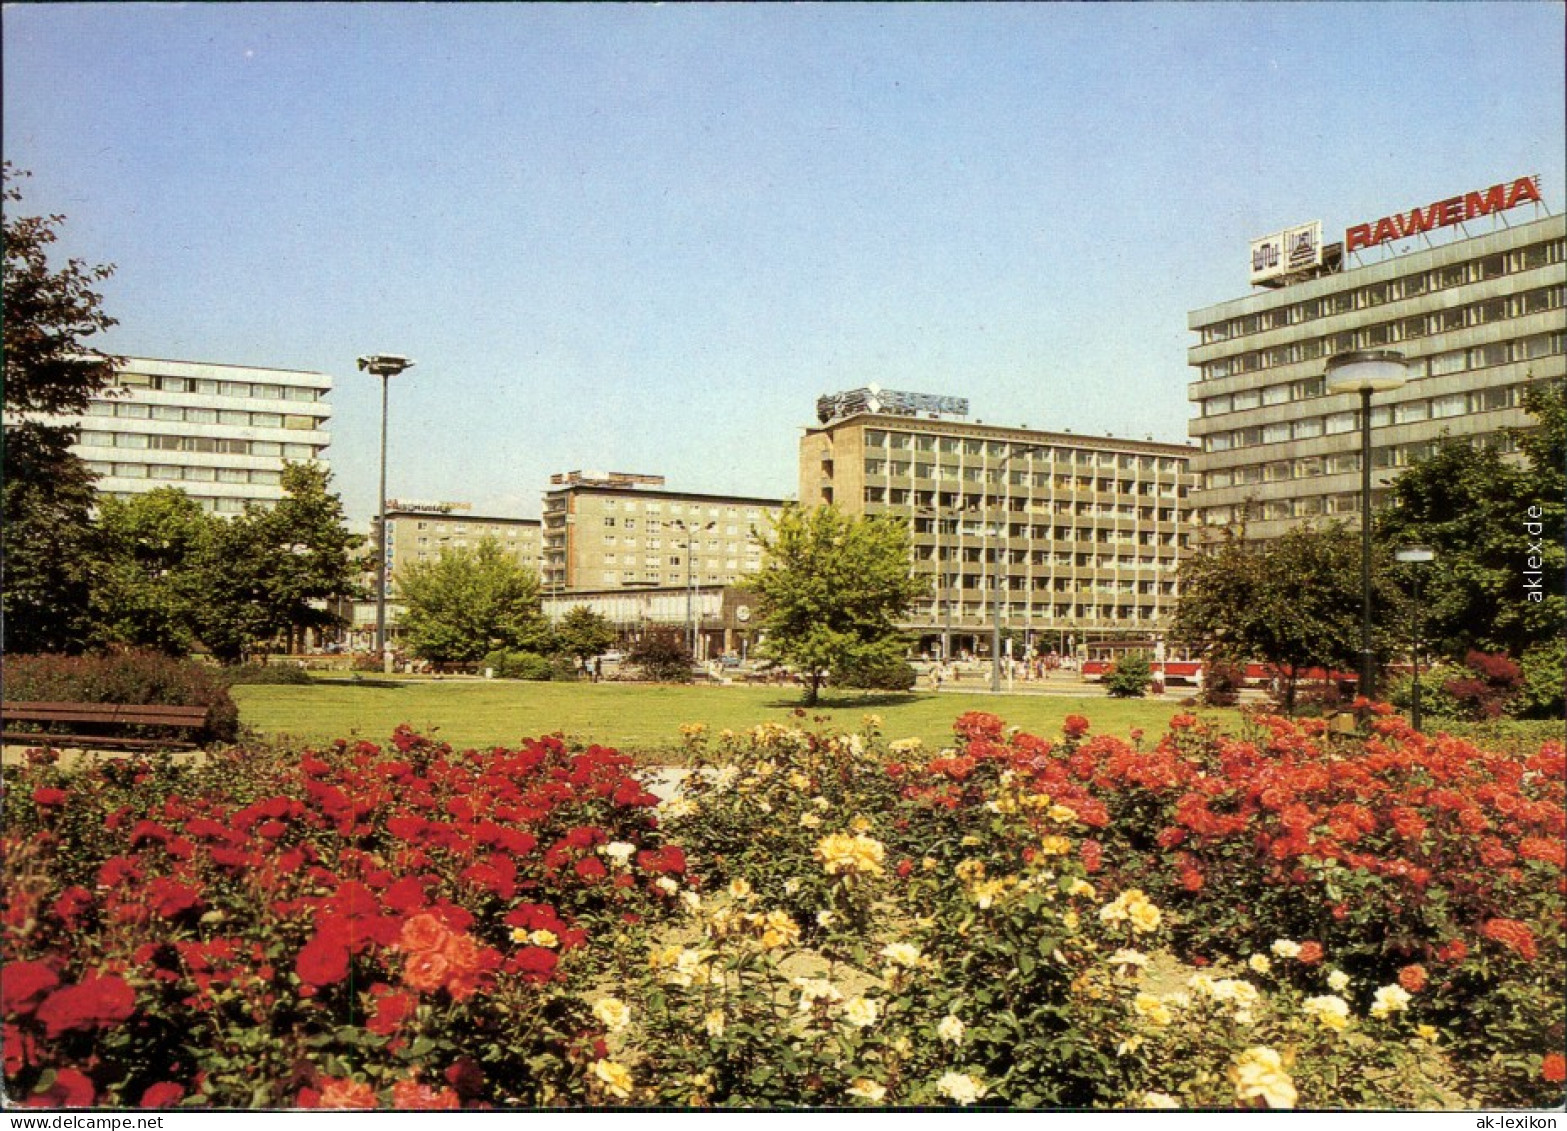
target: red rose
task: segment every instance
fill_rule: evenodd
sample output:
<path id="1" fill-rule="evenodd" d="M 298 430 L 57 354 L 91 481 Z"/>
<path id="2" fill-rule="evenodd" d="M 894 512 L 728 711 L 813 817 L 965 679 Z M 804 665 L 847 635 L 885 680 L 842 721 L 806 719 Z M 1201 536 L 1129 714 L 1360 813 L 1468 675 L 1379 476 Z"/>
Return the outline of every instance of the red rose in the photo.
<path id="1" fill-rule="evenodd" d="M 1324 956 L 1324 952 L 1321 944 L 1313 940 L 1302 941 L 1300 952 L 1297 957 L 1300 962 L 1307 965 L 1313 965 L 1321 961 Z"/>
<path id="2" fill-rule="evenodd" d="M 148 1087 L 142 1095 L 139 1106 L 144 1109 L 152 1109 L 173 1107 L 186 1094 L 183 1085 L 171 1082 L 159 1082 Z"/>
<path id="3" fill-rule="evenodd" d="M 1417 993 L 1424 989 L 1427 983 L 1427 973 L 1423 966 L 1412 964 L 1399 969 L 1397 980 L 1402 988 L 1411 993 Z"/>
<path id="4" fill-rule="evenodd" d="M 601 861 L 596 857 L 587 857 L 577 862 L 574 869 L 577 875 L 584 880 L 591 882 L 604 878 L 607 874 L 607 870 Z"/>
<path id="5" fill-rule="evenodd" d="M 129 984 L 116 975 L 99 976 L 91 975 L 80 983 L 54 992 L 38 1008 L 36 1018 L 46 1026 L 46 1034 L 50 1039 L 70 1030 L 113 1027 L 135 1014 L 135 995 Z"/>
<path id="6" fill-rule="evenodd" d="M 301 949 L 296 959 L 296 971 L 301 981 L 307 985 L 319 987 L 335 984 L 346 978 L 349 970 L 350 956 L 349 948 L 340 940 L 317 934 Z"/>
<path id="7" fill-rule="evenodd" d="M 1067 715 L 1063 723 L 1063 732 L 1069 740 L 1079 738 L 1089 730 L 1091 725 L 1088 719 L 1080 715 Z"/>
<path id="8" fill-rule="evenodd" d="M 1567 1057 L 1557 1051 L 1544 1056 L 1541 1069 L 1541 1076 L 1546 1082 L 1561 1083 L 1567 1080 Z"/>
<path id="9" fill-rule="evenodd" d="M 418 999 L 406 993 L 394 992 L 385 995 L 377 1001 L 374 1014 L 365 1026 L 371 1031 L 383 1036 L 390 1036 L 417 1007 Z"/>
<path id="10" fill-rule="evenodd" d="M 554 951 L 544 948 L 531 946 L 520 949 L 507 965 L 510 971 L 521 975 L 527 980 L 537 982 L 547 981 L 553 974 L 558 963 L 558 957 Z"/>
<path id="11" fill-rule="evenodd" d="M 472 1096 L 479 1093 L 484 1083 L 484 1073 L 478 1063 L 466 1056 L 461 1056 L 442 1073 L 448 1082 L 461 1096 Z"/>
<path id="12" fill-rule="evenodd" d="M 59 985 L 59 979 L 53 969 L 42 962 L 28 961 L 7 964 L 0 968 L 0 1011 L 7 1017 L 31 1013 L 43 997 Z"/>
<path id="13" fill-rule="evenodd" d="M 32 801 L 40 807 L 50 807 L 63 804 L 68 795 L 66 790 L 53 787 L 39 787 L 32 792 Z"/>

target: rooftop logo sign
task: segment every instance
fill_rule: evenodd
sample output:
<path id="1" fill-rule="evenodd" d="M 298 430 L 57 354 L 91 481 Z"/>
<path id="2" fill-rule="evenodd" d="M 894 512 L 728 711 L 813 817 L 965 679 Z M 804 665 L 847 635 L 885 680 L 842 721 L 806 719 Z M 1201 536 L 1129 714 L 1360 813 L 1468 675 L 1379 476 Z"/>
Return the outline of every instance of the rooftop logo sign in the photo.
<path id="1" fill-rule="evenodd" d="M 1255 286 L 1302 271 L 1309 271 L 1322 265 L 1323 247 L 1321 233 L 1321 220 L 1306 224 L 1251 241 L 1251 265 L 1250 282 Z"/>
<path id="2" fill-rule="evenodd" d="M 1357 225 L 1346 230 L 1344 251 L 1352 252 L 1393 240 L 1408 238 L 1438 228 L 1454 226 L 1488 214 L 1502 212 L 1529 202 L 1542 203 L 1538 177 L 1531 176 L 1497 184 L 1485 189 L 1435 202 L 1424 208 L 1412 208 L 1407 214 L 1396 213 L 1371 223 Z"/>

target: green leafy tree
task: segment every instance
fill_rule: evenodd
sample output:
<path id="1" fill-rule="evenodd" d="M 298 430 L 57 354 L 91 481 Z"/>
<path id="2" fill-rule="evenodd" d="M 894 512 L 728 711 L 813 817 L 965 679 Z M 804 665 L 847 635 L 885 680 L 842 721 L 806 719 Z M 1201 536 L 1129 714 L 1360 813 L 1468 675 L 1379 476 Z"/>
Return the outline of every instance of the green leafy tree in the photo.
<path id="1" fill-rule="evenodd" d="M 97 287 L 114 269 L 73 259 L 56 269 L 47 254 L 65 217 L 14 215 L 22 196 L 14 181 L 28 175 L 4 163 L 3 282 L 4 445 L 0 481 L 0 516 L 5 531 L 0 576 L 0 647 L 9 652 L 81 651 L 91 637 L 90 606 L 94 571 L 90 525 L 94 497 L 92 472 L 70 449 L 76 430 L 34 419 L 31 414 L 67 414 L 84 412 L 92 396 L 111 381 L 116 360 L 89 345 L 88 339 L 116 324 L 104 311 Z"/>
<path id="2" fill-rule="evenodd" d="M 100 563 L 92 593 L 92 620 L 95 643 L 151 649 L 178 656 L 192 651 L 199 639 L 199 610 L 206 599 L 198 566 L 217 519 L 208 515 L 188 494 L 170 486 L 126 499 L 101 498 L 96 529 L 97 551 Z"/>
<path id="3" fill-rule="evenodd" d="M 285 463 L 282 475 L 284 497 L 272 508 L 259 515 L 272 564 L 268 598 L 276 624 L 286 635 L 289 652 L 307 630 L 333 628 L 342 622 L 333 608 L 338 601 L 361 595 L 357 579 L 361 566 L 363 537 L 350 533 L 340 496 L 330 491 L 331 473 L 317 463 Z"/>
<path id="4" fill-rule="evenodd" d="M 197 565 L 203 599 L 197 618 L 201 640 L 223 663 L 238 662 L 280 640 L 290 650 L 303 630 L 328 627 L 341 622 L 331 606 L 339 599 L 358 595 L 358 551 L 363 539 L 349 532 L 339 497 L 329 491 L 330 475 L 320 464 L 286 462 L 283 473 L 284 497 L 272 507 L 253 505 L 231 520 L 214 522 L 212 534 L 202 546 Z"/>
<path id="5" fill-rule="evenodd" d="M 562 651 L 584 665 L 614 645 L 618 636 L 608 619 L 584 605 L 577 605 L 570 609 L 555 626 L 555 635 L 559 646 Z"/>
<path id="6" fill-rule="evenodd" d="M 848 517 L 831 504 L 809 510 L 791 504 L 780 513 L 770 534 L 758 535 L 764 552 L 762 569 L 744 584 L 758 596 L 758 624 L 764 635 L 760 651 L 766 657 L 794 668 L 805 677 L 805 703 L 814 704 L 829 672 L 888 667 L 901 658 L 907 645 L 896 624 L 928 590 L 928 578 L 910 576 L 910 533 L 905 522 L 888 516 Z"/>
<path id="7" fill-rule="evenodd" d="M 636 640 L 627 656 L 628 661 L 640 671 L 645 678 L 659 682 L 691 683 L 693 658 L 687 645 L 684 633 L 677 628 L 650 628 Z"/>
<path id="8" fill-rule="evenodd" d="M 544 654 L 553 650 L 552 632 L 542 613 L 537 575 L 506 554 L 496 540 L 486 537 L 475 549 L 443 550 L 437 560 L 415 563 L 401 573 L 396 584 L 405 608 L 401 621 L 402 636 L 415 656 L 437 662 L 475 662 L 496 649 Z"/>
<path id="9" fill-rule="evenodd" d="M 1188 558 L 1181 566 L 1181 596 L 1171 636 L 1179 643 L 1202 650 L 1212 659 L 1223 661 L 1258 661 L 1273 665 L 1278 671 L 1286 710 L 1293 712 L 1299 679 L 1311 667 L 1352 671 L 1360 669 L 1361 547 L 1359 533 L 1337 524 L 1324 528 L 1301 527 L 1266 542 L 1247 542 L 1241 532 L 1231 532 L 1223 541 Z M 1374 623 L 1381 633 L 1372 644 L 1386 654 L 1386 610 L 1396 602 L 1381 561 L 1374 562 Z"/>

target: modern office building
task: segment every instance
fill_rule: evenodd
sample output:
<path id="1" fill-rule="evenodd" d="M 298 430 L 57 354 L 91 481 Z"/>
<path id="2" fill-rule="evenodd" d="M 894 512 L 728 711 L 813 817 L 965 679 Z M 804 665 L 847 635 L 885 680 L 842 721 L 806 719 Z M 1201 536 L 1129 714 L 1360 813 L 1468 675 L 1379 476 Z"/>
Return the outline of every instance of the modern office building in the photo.
<path id="1" fill-rule="evenodd" d="M 1149 637 L 1163 630 L 1178 598 L 1176 573 L 1185 549 L 1189 449 L 1181 445 L 991 425 L 966 419 L 966 400 L 890 391 L 872 387 L 822 398 L 818 403 L 819 427 L 807 428 L 800 445 L 800 502 L 806 506 L 832 502 L 849 514 L 890 514 L 907 518 L 913 535 L 913 570 L 931 577 L 931 595 L 905 627 L 919 637 L 918 651 L 939 655 L 945 638 L 948 654 L 989 654 L 996 571 L 1001 569 L 1001 627 L 1028 643 L 1063 651 L 1092 639 Z"/>
<path id="2" fill-rule="evenodd" d="M 699 663 L 725 655 L 747 659 L 757 639 L 754 595 L 732 585 L 664 585 L 655 587 L 624 587 L 602 590 L 577 590 L 544 598 L 544 612 L 553 624 L 569 613 L 572 608 L 582 606 L 605 618 L 615 629 L 624 647 L 629 645 L 651 629 L 680 630 L 685 638 L 693 643 L 692 656 Z"/>
<path id="3" fill-rule="evenodd" d="M 1342 520 L 1358 526 L 1361 502 L 1359 397 L 1325 391 L 1325 363 L 1335 354 L 1359 350 L 1395 350 L 1407 357 L 1409 381 L 1396 391 L 1375 394 L 1371 411 L 1374 506 L 1397 470 L 1428 454 L 1446 436 L 1508 448 L 1507 429 L 1529 424 L 1520 399 L 1526 384 L 1567 374 L 1563 309 L 1567 291 L 1567 217 L 1540 215 L 1539 189 L 1531 177 L 1348 228 L 1343 244 L 1328 245 L 1302 269 L 1291 270 L 1267 239 L 1253 244 L 1254 292 L 1241 298 L 1191 312 L 1188 324 L 1199 340 L 1191 348 L 1194 457 L 1193 515 L 1206 538 L 1243 523 L 1248 539 L 1271 538 L 1306 520 Z M 1464 236 L 1464 225 L 1495 229 Z M 1449 230 L 1464 237 L 1437 243 Z M 1311 252 L 1309 236 L 1295 241 Z"/>
<path id="4" fill-rule="evenodd" d="M 98 476 L 98 492 L 122 498 L 165 486 L 183 489 L 207 510 L 229 516 L 241 512 L 247 503 L 270 504 L 282 498 L 281 474 L 284 462 L 326 461 L 332 378 L 322 373 L 128 357 L 117 372 L 113 386 L 94 397 L 84 416 L 58 418 L 80 429 L 74 450 Z"/>
<path id="5" fill-rule="evenodd" d="M 551 476 L 551 489 L 543 496 L 544 586 L 547 593 L 657 586 L 724 586 L 761 569 L 761 549 L 754 532 L 766 531 L 783 504 L 782 500 L 730 495 L 668 491 L 662 476 L 577 471 Z"/>

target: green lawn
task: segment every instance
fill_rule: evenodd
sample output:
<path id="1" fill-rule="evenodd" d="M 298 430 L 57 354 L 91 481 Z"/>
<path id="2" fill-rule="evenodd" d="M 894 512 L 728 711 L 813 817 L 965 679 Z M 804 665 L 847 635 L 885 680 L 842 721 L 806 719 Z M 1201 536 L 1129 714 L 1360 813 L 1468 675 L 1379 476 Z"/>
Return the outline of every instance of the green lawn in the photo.
<path id="1" fill-rule="evenodd" d="M 803 720 L 795 716 L 800 693 L 787 688 L 471 681 L 416 682 L 367 680 L 363 682 L 322 681 L 310 686 L 238 686 L 233 689 L 243 724 L 269 736 L 292 736 L 316 743 L 347 736 L 383 742 L 400 722 L 461 746 L 515 745 L 522 738 L 557 732 L 572 738 L 609 745 L 646 759 L 665 761 L 681 745 L 680 725 L 702 722 L 714 730 L 748 728 L 765 721 L 807 723 L 819 717 L 838 729 L 857 729 L 866 713 L 880 714 L 888 738 L 919 737 L 932 749 L 951 744 L 951 721 L 968 710 L 989 711 L 1032 733 L 1055 738 L 1067 713 L 1087 716 L 1096 732 L 1124 735 L 1138 727 L 1155 736 L 1180 708 L 1177 698 L 1117 701 L 1100 694 L 1081 697 L 918 692 L 908 695 L 845 694 L 828 697 Z M 1233 712 L 1215 711 L 1204 715 L 1233 716 Z"/>

